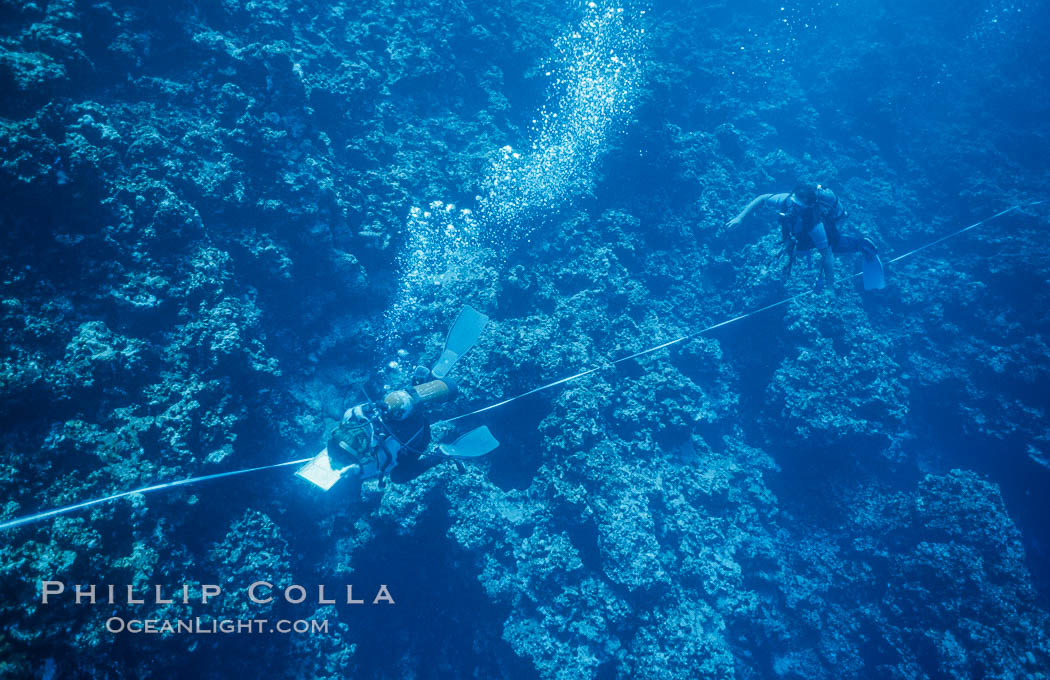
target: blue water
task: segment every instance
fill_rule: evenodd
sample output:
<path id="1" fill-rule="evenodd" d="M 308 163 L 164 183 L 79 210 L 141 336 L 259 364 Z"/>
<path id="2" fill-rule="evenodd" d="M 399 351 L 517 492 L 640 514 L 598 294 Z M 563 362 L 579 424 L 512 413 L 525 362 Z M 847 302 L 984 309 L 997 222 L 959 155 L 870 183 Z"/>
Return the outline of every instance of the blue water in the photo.
<path id="1" fill-rule="evenodd" d="M 1050 318 L 1048 7 L 1045 2 L 832 3 L 383 2 L 11 3 L 0 8 L 0 184 L 2 192 L 0 391 L 0 675 L 14 677 L 127 677 L 713 678 L 1045 678 L 1050 676 L 1050 544 L 1045 500 L 1050 492 Z M 477 344 L 454 368 L 458 398 L 425 408 L 435 446 L 487 424 L 501 447 L 459 468 L 445 461 L 407 483 L 368 481 L 356 503 L 342 481 L 326 493 L 295 476 L 292 462 L 315 455 L 346 408 L 410 384 L 414 367 L 435 361 L 458 310 L 469 304 L 492 318 Z M 859 254 L 839 253 L 834 285 L 817 292 L 820 256 L 801 253 L 787 273 L 777 214 L 767 210 L 727 226 L 755 195 L 791 191 L 799 180 L 829 187 L 847 210 L 841 233 L 872 238 L 887 269 L 887 288 L 864 291 Z M 196 620 L 328 622 L 323 633 L 114 633 L 113 620 Z M 75 585 L 117 585 L 115 603 L 76 604 Z M 251 602 L 245 589 L 260 580 L 273 585 L 274 601 Z M 64 583 L 66 592 L 43 605 L 43 581 Z M 308 593 L 301 604 L 280 599 L 293 583 Z M 223 595 L 201 603 L 201 584 L 221 585 Z M 396 602 L 370 604 L 383 584 Z"/>

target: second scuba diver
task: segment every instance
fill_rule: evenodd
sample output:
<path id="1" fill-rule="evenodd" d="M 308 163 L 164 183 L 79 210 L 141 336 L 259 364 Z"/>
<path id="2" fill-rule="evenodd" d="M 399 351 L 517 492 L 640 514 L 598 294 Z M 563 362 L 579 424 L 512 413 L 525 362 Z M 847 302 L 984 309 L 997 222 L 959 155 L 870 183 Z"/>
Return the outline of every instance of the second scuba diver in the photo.
<path id="1" fill-rule="evenodd" d="M 864 259 L 864 288 L 870 290 L 885 287 L 884 275 L 874 242 L 869 238 L 842 234 L 839 228 L 848 215 L 837 196 L 831 190 L 818 185 L 799 183 L 791 193 L 763 194 L 756 197 L 741 212 L 727 223 L 725 227 L 737 227 L 759 207 L 771 208 L 778 213 L 785 253 L 788 257 L 788 274 L 791 269 L 798 251 L 818 250 L 821 257 L 821 270 L 816 289 L 821 290 L 826 285 L 830 288 L 835 281 L 834 254 L 860 252 Z"/>

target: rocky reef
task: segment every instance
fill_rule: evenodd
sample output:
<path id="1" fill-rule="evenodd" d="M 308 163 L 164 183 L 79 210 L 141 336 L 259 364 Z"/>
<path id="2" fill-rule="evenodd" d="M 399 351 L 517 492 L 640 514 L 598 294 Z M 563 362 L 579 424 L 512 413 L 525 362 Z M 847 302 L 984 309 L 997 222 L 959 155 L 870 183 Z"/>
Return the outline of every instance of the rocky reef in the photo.
<path id="1" fill-rule="evenodd" d="M 723 226 L 755 193 L 789 190 L 800 176 L 832 186 L 850 211 L 844 230 L 872 237 L 886 260 L 1015 205 L 1018 209 L 927 252 L 890 264 L 890 287 L 864 294 L 853 280 L 464 421 L 489 425 L 503 445 L 464 471 L 442 464 L 408 485 L 367 483 L 361 503 L 307 488 L 285 468 L 137 496 L 5 531 L 0 547 L 0 675 L 7 677 L 285 677 L 786 678 L 1050 678 L 1050 538 L 1043 500 L 1049 492 L 1050 246 L 1046 207 L 1029 205 L 1050 195 L 1048 9 L 1036 3 L 859 3 L 782 7 L 760 2 L 623 4 L 646 37 L 632 108 L 565 203 L 521 214 L 523 239 L 483 239 L 444 263 L 391 332 L 387 311 L 398 295 L 413 207 L 474 205 L 504 148 L 536 142 L 536 117 L 559 95 L 558 46 L 588 13 L 617 12 L 618 5 L 531 0 L 349 3 L 34 0 L 0 4 L 0 276 L 0 521 L 166 481 L 310 456 L 359 389 L 405 379 L 401 366 L 385 371 L 392 339 L 411 357 L 434 357 L 458 308 L 469 302 L 493 317 L 485 336 L 456 370 L 463 395 L 434 415 L 448 418 L 813 288 L 817 264 L 803 257 L 784 275 L 774 220 Z M 353 583 L 362 605 L 287 600 L 83 605 L 41 602 L 41 581 L 133 585 L 219 584 L 230 594 L 258 580 L 275 586 Z M 108 618 L 326 619 L 328 632 L 315 635 L 137 635 L 106 632 Z M 370 604 L 381 583 L 397 604 Z"/>

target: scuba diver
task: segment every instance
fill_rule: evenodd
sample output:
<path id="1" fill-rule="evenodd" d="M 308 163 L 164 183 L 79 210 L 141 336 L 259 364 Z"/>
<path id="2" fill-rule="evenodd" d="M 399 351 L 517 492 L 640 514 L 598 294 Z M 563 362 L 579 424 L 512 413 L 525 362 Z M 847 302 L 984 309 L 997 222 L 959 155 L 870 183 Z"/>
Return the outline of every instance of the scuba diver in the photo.
<path id="1" fill-rule="evenodd" d="M 816 249 L 821 255 L 821 273 L 818 277 L 816 290 L 823 290 L 826 284 L 830 289 L 835 280 L 834 267 L 834 254 L 860 252 L 864 258 L 863 279 L 865 291 L 885 288 L 885 275 L 874 242 L 868 238 L 841 234 L 839 227 L 848 215 L 835 193 L 819 185 L 799 183 L 791 193 L 763 194 L 751 201 L 742 212 L 725 224 L 727 228 L 737 227 L 761 205 L 776 210 L 779 216 L 783 246 L 780 256 L 788 255 L 787 273 L 790 274 L 798 251 L 810 251 Z"/>
<path id="2" fill-rule="evenodd" d="M 486 316 L 468 306 L 462 310 L 449 332 L 442 354 L 432 368 L 417 367 L 412 386 L 392 391 L 376 402 L 368 401 L 348 408 L 327 439 L 326 448 L 299 469 L 296 474 L 326 491 L 340 480 L 346 480 L 352 499 L 360 499 L 362 482 L 387 476 L 395 483 L 409 482 L 442 462 L 453 461 L 461 468 L 461 458 L 476 458 L 487 454 L 500 445 L 485 425 L 475 428 L 450 444 L 438 444 L 438 453 L 428 453 L 431 437 L 429 420 L 425 411 L 428 405 L 452 400 L 458 392 L 457 384 L 447 375 L 454 365 L 476 342 L 488 320 Z"/>

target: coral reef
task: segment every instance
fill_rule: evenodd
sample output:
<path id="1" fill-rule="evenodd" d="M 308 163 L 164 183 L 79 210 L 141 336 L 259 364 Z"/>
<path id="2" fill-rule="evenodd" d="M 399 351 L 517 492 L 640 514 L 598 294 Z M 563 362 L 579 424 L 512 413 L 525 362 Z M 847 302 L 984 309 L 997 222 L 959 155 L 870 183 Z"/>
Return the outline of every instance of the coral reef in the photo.
<path id="1" fill-rule="evenodd" d="M 156 483 L 289 460 L 316 452 L 333 420 L 368 388 L 404 381 L 416 357 L 434 357 L 457 309 L 469 302 L 493 317 L 486 334 L 456 372 L 463 394 L 434 415 L 448 418 L 595 365 L 605 369 L 454 425 L 436 425 L 436 437 L 454 437 L 460 425 L 489 424 L 502 447 L 462 472 L 444 463 L 407 485 L 367 483 L 360 503 L 305 487 L 286 468 L 129 498 L 6 531 L 0 546 L 0 675 L 7 677 L 266 677 L 805 678 L 1050 678 L 1050 543 L 1043 501 L 1050 489 L 1047 385 L 1050 380 L 1050 245 L 1044 208 L 1028 204 L 1048 194 L 1047 9 L 964 3 L 811 5 L 656 3 L 652 8 L 539 0 L 337 3 L 40 0 L 0 5 L 0 395 L 0 521 Z M 865 295 L 853 279 L 630 362 L 610 361 L 812 288 L 817 266 L 805 257 L 785 276 L 774 222 L 722 226 L 755 193 L 788 190 L 799 176 L 827 183 L 848 206 L 847 231 L 873 237 L 889 266 L 891 287 Z M 623 72 L 598 70 L 620 99 L 594 98 L 585 69 L 570 73 L 574 100 L 615 109 L 623 130 L 603 119 L 592 139 L 570 140 L 581 120 L 549 127 L 558 142 L 515 165 L 502 150 L 532 142 L 537 112 L 572 114 L 551 104 L 550 66 L 586 13 L 620 10 L 645 29 L 646 45 Z M 42 580 L 79 584 L 221 584 L 230 594 L 251 584 L 352 584 L 369 597 L 387 583 L 396 605 L 267 602 L 42 604 Z M 131 635 L 106 632 L 112 615 L 167 619 L 206 617 L 328 620 L 325 635 Z M 416 257 L 413 223 L 436 205 L 464 225 L 485 219 L 476 195 L 522 239 L 484 240 Z M 487 186 L 494 169 L 518 180 L 576 152 L 571 192 L 552 170 L 525 191 Z M 890 258 L 1011 206 L 1024 206 L 956 240 L 894 264 Z M 427 284 L 398 315 L 391 338 L 388 312 L 414 275 Z M 492 200 L 538 195 L 540 211 L 503 210 Z"/>

